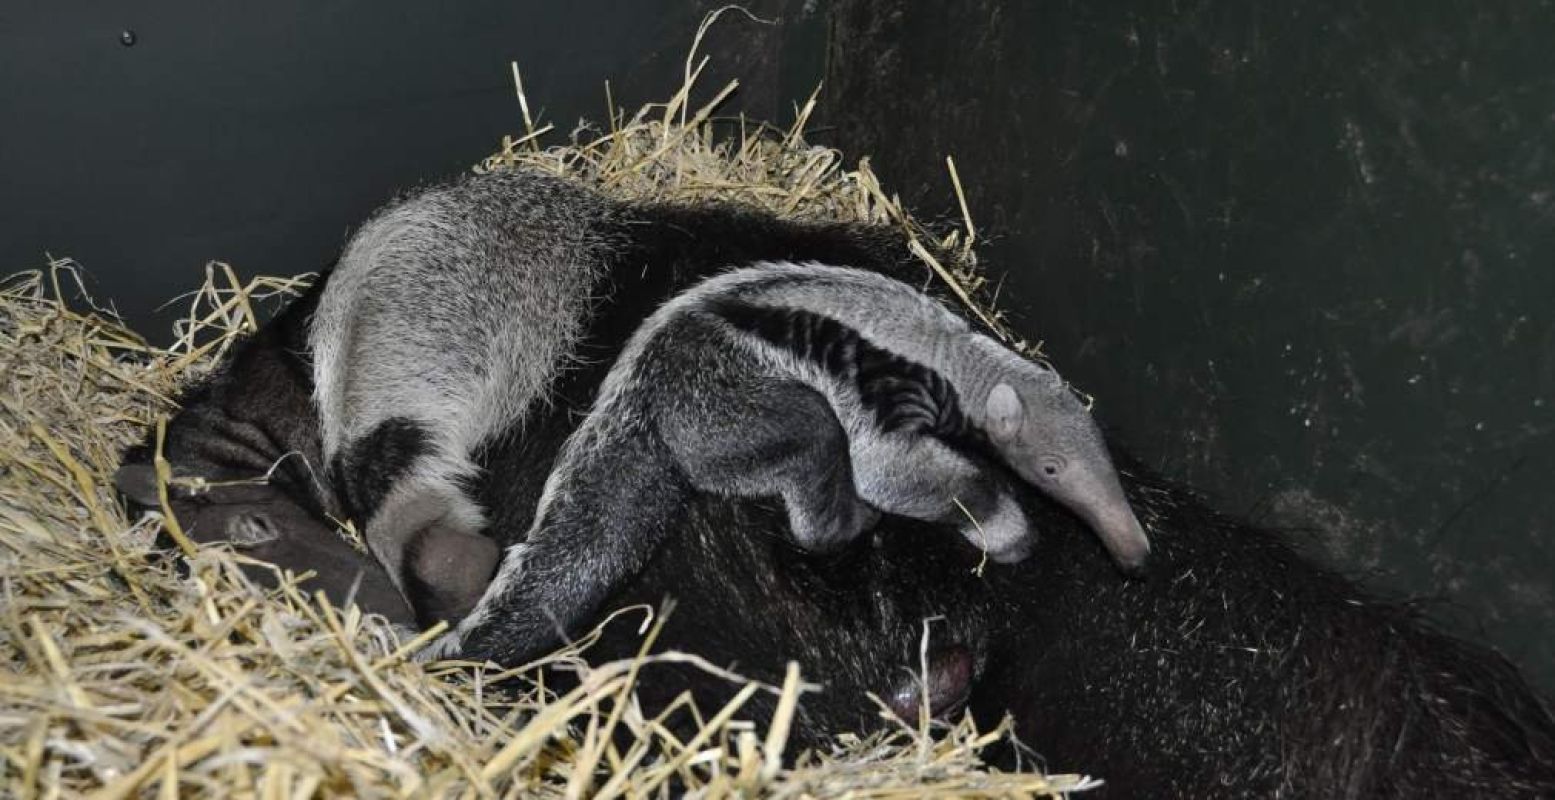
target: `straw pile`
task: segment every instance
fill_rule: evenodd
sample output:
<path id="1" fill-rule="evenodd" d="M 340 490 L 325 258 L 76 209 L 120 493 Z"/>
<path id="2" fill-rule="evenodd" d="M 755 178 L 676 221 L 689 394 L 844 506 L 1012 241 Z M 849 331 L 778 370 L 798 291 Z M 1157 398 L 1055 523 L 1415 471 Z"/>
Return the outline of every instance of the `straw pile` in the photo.
<path id="1" fill-rule="evenodd" d="M 237 337 L 258 325 L 258 310 L 304 286 L 306 278 L 241 280 L 225 265 L 211 264 L 170 349 L 154 349 L 84 297 L 68 260 L 0 283 L 0 687 L 0 795 L 121 797 L 500 796 L 630 796 L 688 791 L 709 796 L 857 797 L 1050 795 L 1091 785 L 1084 777 L 994 773 L 980 764 L 978 750 L 1009 731 L 977 731 L 969 721 L 929 734 L 927 723 L 866 738 L 842 736 L 828 752 L 806 754 L 784 767 L 785 732 L 804 685 L 793 666 L 783 687 L 746 686 L 727 708 L 695 710 L 704 727 L 685 742 L 643 715 L 633 696 L 634 662 L 589 665 L 576 649 L 553 656 L 583 672 L 583 686 L 560 698 L 540 684 L 533 668 L 505 672 L 470 664 L 418 664 L 407 659 L 428 637 L 404 640 L 379 619 L 307 595 L 289 575 L 279 590 L 264 590 L 245 578 L 232 551 L 210 546 L 190 555 L 153 549 L 158 520 L 129 521 L 108 484 L 120 450 L 173 410 L 178 386 L 205 373 Z M 864 163 L 847 172 L 835 152 L 806 145 L 801 135 L 813 98 L 789 131 L 735 124 L 732 137 L 711 116 L 733 84 L 696 109 L 688 103 L 700 65 L 688 66 L 686 85 L 671 101 L 627 116 L 611 111 L 608 131 L 575 133 L 571 144 L 541 149 L 520 88 L 527 129 L 479 168 L 524 164 L 568 175 L 627 198 L 739 201 L 793 216 L 863 220 L 903 226 L 924 242 L 927 235 L 880 188 Z M 926 260 L 926 274 L 948 278 L 969 301 L 979 285 L 970 268 L 971 223 L 933 244 L 961 256 L 954 265 Z M 742 721 L 740 703 L 759 690 L 782 693 L 778 718 L 767 731 Z"/>

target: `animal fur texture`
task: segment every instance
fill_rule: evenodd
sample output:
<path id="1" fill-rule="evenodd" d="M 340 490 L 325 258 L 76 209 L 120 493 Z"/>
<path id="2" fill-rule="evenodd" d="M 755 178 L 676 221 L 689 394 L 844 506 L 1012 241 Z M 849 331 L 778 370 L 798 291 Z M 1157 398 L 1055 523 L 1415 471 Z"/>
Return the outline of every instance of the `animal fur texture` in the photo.
<path id="1" fill-rule="evenodd" d="M 475 603 L 500 556 L 486 533 L 485 511 L 470 496 L 475 451 L 499 436 L 521 436 L 526 416 L 544 408 L 555 377 L 595 356 L 610 358 L 650 309 L 700 278 L 729 267 L 790 258 L 823 260 L 889 270 L 905 270 L 907 252 L 883 258 L 873 245 L 884 233 L 857 226 L 791 223 L 721 210 L 611 203 L 569 182 L 518 170 L 473 176 L 412 194 L 379 212 L 352 237 L 322 293 L 308 332 L 324 458 L 343 507 L 363 528 L 370 548 L 425 621 L 460 618 Z M 605 340 L 581 340 L 601 304 L 629 312 Z M 632 297 L 613 296 L 620 286 L 632 286 Z"/>
<path id="2" fill-rule="evenodd" d="M 1008 563 L 1026 557 L 1034 535 L 1003 470 L 988 463 L 989 456 L 1093 522 L 1118 560 L 1131 569 L 1141 566 L 1149 545 L 1123 494 L 1100 434 L 1086 410 L 1051 370 L 1020 358 L 906 284 L 862 270 L 779 262 L 721 274 L 676 297 L 643 324 L 605 379 L 598 400 L 551 473 L 532 530 L 508 555 L 485 597 L 443 646 L 459 643 L 465 655 L 522 658 L 536 654 L 585 617 L 639 560 L 675 528 L 695 491 L 742 497 L 781 496 L 792 535 L 806 549 L 829 551 L 851 541 L 882 512 L 953 526 L 997 561 Z"/>
<path id="3" fill-rule="evenodd" d="M 329 518 L 345 515 L 323 474 L 317 417 L 311 406 L 312 370 L 306 355 L 305 328 L 322 288 L 316 285 L 255 334 L 237 343 L 226 359 L 209 377 L 180 394 L 180 411 L 167 423 L 164 450 L 176 477 L 201 480 L 169 487 L 169 504 L 186 531 L 196 542 L 228 542 L 246 555 L 296 573 L 314 572 L 313 586 L 323 590 L 337 605 L 355 601 L 401 624 L 414 622 L 410 608 L 382 565 L 351 548 L 337 533 Z M 114 485 L 136 508 L 153 509 L 160 507 L 153 461 L 154 443 L 149 440 L 127 451 Z M 275 572 L 263 567 L 245 566 L 245 572 L 263 584 L 274 585 Z"/>
<path id="4" fill-rule="evenodd" d="M 838 553 L 819 558 L 791 546 L 784 510 L 767 501 L 699 494 L 685 510 L 683 523 L 602 603 L 605 608 L 678 599 L 654 648 L 688 651 L 775 684 L 791 659 L 824 688 L 801 699 L 789 753 L 883 724 L 865 691 L 890 699 L 909 692 L 926 618 L 930 632 L 931 704 L 951 706 L 970 681 L 970 707 L 986 727 L 1011 713 L 1023 740 L 1050 770 L 1085 772 L 1105 780 L 1098 797 L 1555 797 L 1555 723 L 1545 702 L 1502 657 L 1431 629 L 1413 608 L 1378 600 L 1353 581 L 1311 563 L 1276 533 L 1217 513 L 1190 490 L 1161 481 L 1140 465 L 1119 458 L 1125 494 L 1152 532 L 1151 581 L 1124 581 L 1082 524 L 1035 492 L 1020 495 L 1024 512 L 1043 533 L 1029 560 L 974 576 L 978 553 L 935 526 L 895 515 Z M 589 285 L 571 349 L 531 354 L 560 367 L 520 417 L 476 448 L 472 493 L 502 547 L 523 541 L 558 453 L 572 436 L 625 343 L 660 303 L 728 267 L 777 260 L 852 264 L 908 281 L 923 279 L 899 235 L 890 228 L 785 222 L 762 214 L 717 207 L 613 206 L 590 239 L 607 242 L 607 263 Z M 271 475 L 269 488 L 311 518 L 319 535 L 334 537 L 324 516 L 346 513 L 334 481 L 313 479 L 322 449 L 306 341 L 313 304 L 331 280 L 327 274 L 312 291 L 238 346 L 210 379 L 184 393 L 168 426 L 165 454 L 180 475 L 237 478 Z M 697 726 L 676 698 L 690 690 L 703 708 L 719 708 L 740 688 L 681 663 L 646 664 L 639 688 L 648 716 L 679 706 L 664 724 Z M 224 539 L 234 516 L 267 515 L 274 531 L 295 513 L 270 516 L 277 506 L 206 496 L 173 499 L 200 505 L 194 533 L 205 541 Z M 596 659 L 631 657 L 643 646 L 633 624 L 615 624 L 589 654 Z M 584 192 L 552 178 L 497 176 L 461 179 L 460 185 L 490 180 L 515 192 Z M 429 302 L 409 275 L 375 285 L 389 305 Z M 394 474 L 396 437 L 381 437 L 382 453 L 355 448 L 368 473 Z M 740 709 L 760 726 L 770 719 L 776 697 L 757 692 Z M 290 538 L 270 542 L 300 565 L 321 557 Z M 324 588 L 345 596 L 360 573 L 328 572 Z M 127 454 L 127 467 L 149 462 L 148 446 Z M 1005 767 L 1031 765 L 1030 755 L 1010 752 Z M 386 611 L 379 598 L 358 595 L 367 610 Z M 457 190 L 475 203 L 491 186 Z M 463 347 L 452 324 L 446 349 Z"/>
<path id="5" fill-rule="evenodd" d="M 563 183 L 513 171 L 467 179 L 416 194 L 379 212 L 350 239 L 322 295 L 309 332 L 324 455 L 349 511 L 364 523 L 370 549 L 404 591 L 408 580 L 423 580 L 434 597 L 442 586 L 463 576 L 482 587 L 495 567 L 496 552 L 483 535 L 485 516 L 466 489 L 478 472 L 470 457 L 482 443 L 513 425 L 532 405 L 543 402 L 547 387 L 574 349 L 597 282 L 619 244 L 608 234 L 612 207 L 594 195 Z M 438 606 L 430 616 L 459 615 L 466 609 Z M 452 552 L 464 570 L 442 568 Z M 413 563 L 415 554 L 425 554 L 427 563 Z"/>

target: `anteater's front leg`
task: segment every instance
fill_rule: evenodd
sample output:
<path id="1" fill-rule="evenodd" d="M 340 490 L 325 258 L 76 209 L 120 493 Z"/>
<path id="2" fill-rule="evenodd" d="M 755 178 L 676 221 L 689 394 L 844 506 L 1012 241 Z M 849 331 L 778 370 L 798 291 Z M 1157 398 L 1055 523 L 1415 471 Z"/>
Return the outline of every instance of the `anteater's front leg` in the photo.
<path id="1" fill-rule="evenodd" d="M 547 483 L 536 520 L 525 542 L 508 550 L 497 576 L 478 605 L 436 655 L 458 654 L 513 664 L 536 655 L 574 633 L 624 580 L 641 570 L 657 545 L 680 524 L 681 512 L 697 490 L 737 497 L 780 496 L 788 508 L 793 537 L 802 546 L 816 550 L 852 541 L 876 516 L 854 491 L 846 434 L 822 396 L 797 382 L 754 379 L 724 373 L 665 398 L 664 404 L 646 402 L 592 414 L 568 445 Z"/>
<path id="2" fill-rule="evenodd" d="M 807 550 L 828 551 L 849 543 L 878 519 L 878 514 L 860 499 L 855 488 L 847 434 L 824 396 L 799 382 L 756 375 L 725 377 L 714 391 L 704 386 L 694 399 L 667 408 L 660 423 L 663 438 L 693 485 L 704 492 L 739 497 L 778 496 L 785 502 L 792 540 Z"/>
<path id="3" fill-rule="evenodd" d="M 910 518 L 956 526 L 966 540 L 986 551 L 993 560 L 1003 563 L 1017 562 L 1029 555 L 1036 535 L 1014 494 L 1016 488 L 997 468 L 963 453 L 931 435 L 895 432 L 860 438 L 853 443 L 859 493 L 863 499 L 882 511 Z"/>

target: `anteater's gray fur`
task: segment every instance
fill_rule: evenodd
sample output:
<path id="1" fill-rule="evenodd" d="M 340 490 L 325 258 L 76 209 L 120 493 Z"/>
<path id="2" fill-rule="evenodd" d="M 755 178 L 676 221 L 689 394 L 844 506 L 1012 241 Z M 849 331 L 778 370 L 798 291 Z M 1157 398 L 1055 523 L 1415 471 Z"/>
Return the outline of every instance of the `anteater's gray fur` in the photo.
<path id="1" fill-rule="evenodd" d="M 546 484 L 532 528 L 523 543 L 510 549 L 489 591 L 444 646 L 469 636 L 480 650 L 494 637 L 508 654 L 526 658 L 555 643 L 555 631 L 574 628 L 675 525 L 695 492 L 783 498 L 794 539 L 809 549 L 830 549 L 853 539 L 874 519 L 874 510 L 954 526 L 999 562 L 1020 561 L 1030 550 L 1033 534 L 1005 476 L 987 457 L 1000 458 L 1016 473 L 1104 527 L 1099 527 L 1128 566 L 1138 566 L 1149 546 L 1122 493 L 1100 434 L 1086 410 L 1052 371 L 1019 357 L 907 285 L 871 272 L 817 265 L 776 263 L 733 271 L 706 281 L 669 302 L 641 326 L 608 375 L 591 412 L 566 447 Z"/>
<path id="2" fill-rule="evenodd" d="M 364 524 L 368 546 L 406 594 L 419 599 L 424 618 L 460 618 L 491 576 L 498 556 L 480 506 L 469 497 L 476 449 L 500 435 L 512 435 L 573 353 L 602 278 L 633 236 L 624 209 L 560 182 L 516 171 L 489 175 L 420 193 L 377 214 L 351 239 L 319 300 L 310 333 L 324 456 L 349 512 Z M 964 412 L 1016 474 L 1067 503 L 1090 521 L 1126 569 L 1141 566 L 1149 544 L 1123 499 L 1099 433 L 1058 377 L 972 331 L 964 321 L 907 285 L 864 271 L 827 273 L 822 267 L 760 267 L 782 277 L 729 290 L 777 307 L 800 308 L 833 320 L 946 381 L 942 389 L 976 398 Z M 761 398 L 771 424 L 825 433 L 843 422 L 842 447 L 869 468 L 856 488 L 874 509 L 958 524 L 1000 562 L 1019 559 L 1028 540 L 1026 520 L 993 473 L 955 449 L 951 431 L 918 430 L 919 435 L 876 436 L 884 428 L 862 424 L 856 400 L 832 392 L 829 410 L 793 393 Z M 749 495 L 780 493 L 789 504 L 798 541 L 811 547 L 853 538 L 873 512 L 858 502 L 846 458 L 835 467 L 822 438 L 812 438 L 812 464 L 785 461 L 743 471 L 726 487 L 692 479 L 697 486 Z M 564 559 L 578 575 L 551 576 L 557 602 L 542 605 L 568 622 L 639 557 L 611 556 L 603 545 L 587 547 L 588 560 Z M 602 504 L 574 526 L 587 531 L 627 530 L 641 503 L 614 510 Z M 626 455 L 608 447 L 618 432 L 588 428 L 579 435 L 601 437 L 593 452 Z M 781 374 L 808 374 L 811 388 L 822 387 L 821 370 L 793 362 Z M 697 448 L 705 433 L 688 419 L 681 452 Z M 678 392 L 677 374 L 696 370 L 683 361 L 659 384 L 664 392 Z M 652 549 L 656 536 L 610 538 L 635 550 Z M 709 338 L 703 360 L 728 362 L 732 355 Z M 754 384 L 730 390 L 731 403 L 763 391 Z M 519 567 L 508 557 L 498 589 L 506 589 Z M 676 303 L 692 303 L 724 285 L 717 283 Z M 623 467 L 595 464 L 603 475 L 620 475 Z M 785 472 L 804 477 L 802 484 L 780 478 Z"/>
<path id="3" fill-rule="evenodd" d="M 1130 497 L 1153 531 L 1152 580 L 1124 582 L 1077 523 L 1048 503 L 1027 502 L 1024 510 L 1044 531 L 1032 559 L 978 577 L 969 572 L 977 554 L 936 527 L 898 516 L 880 520 L 882 535 L 828 558 L 807 557 L 786 544 L 787 522 L 763 503 L 701 495 L 687 508 L 687 520 L 606 604 L 680 602 L 657 646 L 692 651 L 766 681 L 781 681 L 784 662 L 795 659 L 825 690 L 803 698 L 793 734 L 806 745 L 881 723 L 863 690 L 899 697 L 902 665 L 915 664 L 922 619 L 935 616 L 931 683 L 962 683 L 961 647 L 970 653 L 971 706 L 988 726 L 1012 712 L 1022 738 L 1055 770 L 1082 770 L 1107 779 L 1102 795 L 1124 797 L 1555 797 L 1555 722 L 1543 701 L 1503 658 L 1431 630 L 1412 609 L 1373 599 L 1353 582 L 1317 567 L 1282 543 L 1281 535 L 1218 515 L 1187 489 L 1165 484 L 1134 463 L 1122 475 Z M 544 386 L 562 401 L 533 407 L 481 449 L 476 488 L 495 529 L 509 545 L 528 528 L 553 461 L 593 400 L 617 349 L 662 300 L 707 275 L 712 266 L 780 259 L 856 263 L 909 279 L 922 274 L 891 229 L 786 223 L 762 214 L 664 207 L 632 210 L 633 219 L 593 236 L 626 238 L 609 276 L 584 291 L 594 301 L 572 349 L 535 353 L 547 365 L 574 361 Z M 179 473 L 234 478 L 272 473 L 274 493 L 312 516 L 318 536 L 334 536 L 322 515 L 343 513 L 337 493 L 366 498 L 393 481 L 400 456 L 420 451 L 415 425 L 385 422 L 381 462 L 360 447 L 333 481 L 313 480 L 321 449 L 304 325 L 328 279 L 232 351 L 211 379 L 181 394 L 179 411 L 168 423 L 165 454 Z M 739 687 L 671 662 L 647 666 L 638 688 L 650 716 L 691 690 L 703 709 L 722 706 Z M 232 516 L 268 513 L 245 495 L 230 509 L 209 505 L 193 518 L 203 539 L 227 535 Z M 126 487 L 154 504 L 149 444 L 127 453 Z M 631 657 L 642 647 L 640 637 L 618 624 L 590 654 L 596 658 Z M 584 191 L 549 179 L 493 177 L 460 179 L 565 195 Z M 378 286 L 406 306 L 425 301 L 414 282 L 386 278 Z M 741 709 L 763 726 L 776 700 L 758 692 Z M 327 564 L 316 551 L 285 545 L 283 555 Z M 430 189 L 479 202 L 487 188 Z M 324 579 L 345 593 L 365 570 Z M 442 330 L 448 348 L 461 347 L 457 325 Z M 173 498 L 175 506 L 227 497 Z M 358 594 L 371 610 L 394 611 Z M 557 203 L 596 203 L 558 195 Z"/>
<path id="4" fill-rule="evenodd" d="M 489 578 L 496 550 L 483 546 L 485 515 L 466 490 L 478 473 L 471 459 L 477 448 L 521 421 L 527 408 L 545 399 L 547 388 L 574 348 L 599 278 L 619 244 L 604 233 L 614 208 L 589 192 L 523 172 L 503 172 L 465 180 L 418 193 L 381 211 L 352 236 L 321 298 L 309 332 L 325 456 L 342 483 L 360 482 L 359 472 L 382 467 L 352 459 L 353 447 L 379 462 L 388 441 L 404 463 L 349 503 L 363 519 L 368 546 L 402 587 L 418 567 L 406 564 L 407 554 L 425 552 L 433 564 L 445 561 L 447 552 L 468 552 L 477 587 Z M 447 580 L 459 573 L 436 569 Z M 426 545 L 430 537 L 451 546 Z"/>

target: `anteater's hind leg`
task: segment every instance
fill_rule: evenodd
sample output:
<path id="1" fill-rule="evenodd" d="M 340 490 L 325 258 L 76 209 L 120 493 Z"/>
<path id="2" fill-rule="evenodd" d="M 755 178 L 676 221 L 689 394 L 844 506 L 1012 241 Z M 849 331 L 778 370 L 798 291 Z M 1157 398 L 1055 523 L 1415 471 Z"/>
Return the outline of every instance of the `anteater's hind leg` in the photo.
<path id="1" fill-rule="evenodd" d="M 955 525 L 969 542 L 986 551 L 993 560 L 1006 564 L 1024 559 L 1029 554 L 1036 535 L 1014 495 L 1012 485 L 997 469 L 964 455 L 940 440 L 923 434 L 889 433 L 854 442 L 854 461 L 859 492 L 863 499 L 885 512 L 931 522 Z"/>
<path id="2" fill-rule="evenodd" d="M 825 551 L 850 542 L 879 517 L 855 492 L 847 434 L 824 397 L 814 390 L 795 381 L 751 378 L 733 380 L 714 391 L 705 391 L 693 401 L 675 404 L 660 422 L 662 435 L 694 486 L 713 493 L 745 497 L 778 495 L 784 500 L 794 541 L 806 549 Z"/>

